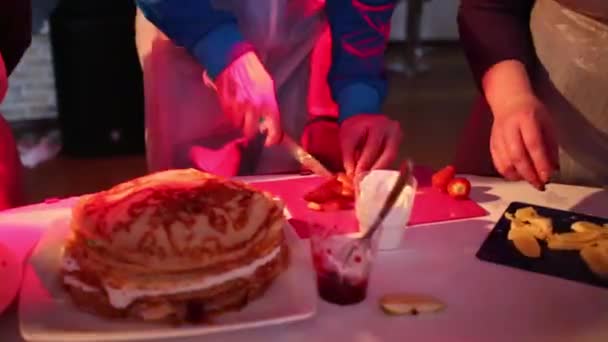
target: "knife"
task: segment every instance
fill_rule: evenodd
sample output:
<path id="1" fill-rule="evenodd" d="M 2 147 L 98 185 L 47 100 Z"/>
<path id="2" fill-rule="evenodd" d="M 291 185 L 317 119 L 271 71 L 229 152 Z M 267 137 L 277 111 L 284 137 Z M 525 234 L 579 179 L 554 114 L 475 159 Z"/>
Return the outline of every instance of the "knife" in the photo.
<path id="1" fill-rule="evenodd" d="M 291 155 L 295 159 L 305 168 L 317 175 L 327 178 L 331 178 L 335 175 L 330 171 L 319 161 L 309 153 L 289 135 L 283 131 L 283 136 L 280 145 L 284 146 Z M 265 130 L 262 124 L 264 123 L 266 117 L 262 116 L 259 120 L 260 129 L 260 133 L 265 134 Z"/>
<path id="2" fill-rule="evenodd" d="M 295 159 L 303 166 L 307 169 L 320 176 L 328 178 L 332 178 L 334 175 L 320 162 L 309 153 L 292 138 L 288 135 L 285 132 L 282 139 L 283 140 L 279 143 L 284 146 Z"/>

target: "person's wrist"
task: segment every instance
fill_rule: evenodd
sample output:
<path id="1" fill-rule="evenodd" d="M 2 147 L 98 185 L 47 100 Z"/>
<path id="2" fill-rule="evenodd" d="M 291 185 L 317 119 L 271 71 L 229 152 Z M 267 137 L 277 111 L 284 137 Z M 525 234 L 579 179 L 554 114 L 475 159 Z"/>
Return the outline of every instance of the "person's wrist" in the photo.
<path id="1" fill-rule="evenodd" d="M 375 114 L 381 112 L 381 103 L 379 94 L 374 88 L 362 83 L 355 83 L 343 88 L 339 93 L 337 97 L 337 102 L 339 109 L 339 115 L 338 122 L 341 123 L 350 118 L 362 114 Z"/>
<path id="2" fill-rule="evenodd" d="M 204 74 L 203 78 L 204 78 L 206 84 L 213 87 L 216 90 L 221 88 L 225 89 L 227 84 L 233 82 L 242 82 L 248 79 L 251 79 L 250 75 L 255 75 L 257 83 L 262 83 L 273 82 L 270 75 L 258 57 L 256 53 L 252 51 L 248 51 L 235 59 L 220 72 L 216 77 L 214 82 L 208 74 Z"/>
<path id="3" fill-rule="evenodd" d="M 539 99 L 531 92 L 523 92 L 518 94 L 514 94 L 507 97 L 490 105 L 493 115 L 495 119 L 501 119 L 514 114 L 519 111 L 525 108 L 536 108 L 542 105 Z"/>
<path id="4" fill-rule="evenodd" d="M 246 53 L 253 51 L 253 47 L 250 43 L 246 41 L 235 23 L 226 23 L 216 28 L 210 32 L 193 47 L 192 52 L 197 59 L 204 67 L 210 80 L 215 80 L 229 65 Z"/>

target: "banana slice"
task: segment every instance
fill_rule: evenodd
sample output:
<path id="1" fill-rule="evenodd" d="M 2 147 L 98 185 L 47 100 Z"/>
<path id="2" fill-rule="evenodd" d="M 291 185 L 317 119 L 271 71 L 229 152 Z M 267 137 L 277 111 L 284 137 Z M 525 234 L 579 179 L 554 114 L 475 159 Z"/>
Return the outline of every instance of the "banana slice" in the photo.
<path id="1" fill-rule="evenodd" d="M 608 280 L 608 240 L 598 240 L 600 241 L 593 242 L 585 246 L 580 252 L 581 257 L 589 267 L 591 271 L 600 277 Z"/>
<path id="2" fill-rule="evenodd" d="M 524 221 L 528 221 L 532 218 L 539 217 L 538 213 L 536 211 L 533 207 L 525 207 L 516 210 L 514 216 L 518 219 Z"/>
<path id="3" fill-rule="evenodd" d="M 571 229 L 576 232 L 580 232 L 597 231 L 604 232 L 608 226 L 605 225 L 604 227 L 594 223 L 585 221 L 579 221 L 577 222 L 576 222 L 571 225 Z"/>
<path id="4" fill-rule="evenodd" d="M 380 307 L 387 315 L 413 315 L 438 312 L 445 308 L 445 304 L 436 298 L 429 295 L 421 294 L 410 294 L 405 293 L 401 294 L 389 294 L 385 295 L 380 298 Z"/>
<path id="5" fill-rule="evenodd" d="M 527 234 L 523 234 L 516 237 L 512 240 L 515 246 L 519 252 L 528 257 L 533 258 L 539 258 L 541 254 L 541 249 L 539 244 L 537 240 L 533 235 L 528 232 Z"/>

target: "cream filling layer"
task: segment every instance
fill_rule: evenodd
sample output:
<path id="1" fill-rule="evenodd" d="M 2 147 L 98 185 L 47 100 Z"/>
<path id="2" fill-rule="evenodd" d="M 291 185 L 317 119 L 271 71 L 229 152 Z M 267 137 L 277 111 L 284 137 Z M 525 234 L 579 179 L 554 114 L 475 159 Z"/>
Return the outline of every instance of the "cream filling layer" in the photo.
<path id="1" fill-rule="evenodd" d="M 275 248 L 272 252 L 260 258 L 253 261 L 249 264 L 224 273 L 206 276 L 200 280 L 183 283 L 178 283 L 172 284 L 170 288 L 138 288 L 132 287 L 114 288 L 104 284 L 110 304 L 114 307 L 119 309 L 123 309 L 139 298 L 156 296 L 169 295 L 195 291 L 204 290 L 238 278 L 244 278 L 252 276 L 258 268 L 271 262 L 281 252 L 281 246 Z M 63 277 L 65 283 L 83 290 L 90 293 L 98 290 L 80 281 L 74 276 L 67 275 Z M 78 269 L 77 262 L 73 259 L 66 257 L 64 261 L 64 268 L 68 271 Z"/>

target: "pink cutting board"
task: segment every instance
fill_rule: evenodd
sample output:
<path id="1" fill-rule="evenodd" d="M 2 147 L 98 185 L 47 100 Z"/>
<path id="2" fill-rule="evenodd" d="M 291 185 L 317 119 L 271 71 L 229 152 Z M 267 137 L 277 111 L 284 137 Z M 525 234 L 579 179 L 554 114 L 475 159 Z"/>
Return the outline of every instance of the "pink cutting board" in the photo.
<path id="1" fill-rule="evenodd" d="M 256 187 L 270 192 L 281 198 L 286 204 L 292 216 L 290 221 L 302 239 L 310 235 L 308 229 L 310 223 L 336 226 L 344 233 L 356 232 L 358 228 L 353 210 L 346 210 L 337 212 L 327 213 L 313 211 L 307 208 L 307 203 L 303 199 L 304 194 L 325 181 L 319 177 L 308 177 L 304 178 L 254 183 Z M 410 226 L 428 223 L 433 223 L 452 220 L 484 216 L 488 213 L 473 200 L 456 200 L 431 187 L 432 170 L 425 167 L 415 167 L 414 174 L 418 182 L 418 187 L 409 223 Z"/>

